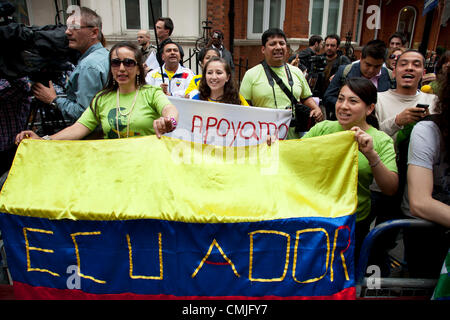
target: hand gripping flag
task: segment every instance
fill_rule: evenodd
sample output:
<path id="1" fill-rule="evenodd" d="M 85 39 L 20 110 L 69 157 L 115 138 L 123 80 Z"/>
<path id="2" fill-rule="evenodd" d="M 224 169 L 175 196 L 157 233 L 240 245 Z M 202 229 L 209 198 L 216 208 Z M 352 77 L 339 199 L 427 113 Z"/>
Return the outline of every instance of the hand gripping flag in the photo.
<path id="1" fill-rule="evenodd" d="M 153 136 L 127 139 L 88 141 L 59 141 L 25 140 L 20 144 L 11 170 L 0 196 L 0 224 L 16 297 L 26 299 L 256 299 L 355 299 L 353 248 L 355 218 L 354 213 L 357 203 L 357 165 L 358 151 L 352 131 L 341 133 L 303 140 L 280 141 L 271 146 L 223 147 L 206 145 L 165 137 L 160 140 Z"/>

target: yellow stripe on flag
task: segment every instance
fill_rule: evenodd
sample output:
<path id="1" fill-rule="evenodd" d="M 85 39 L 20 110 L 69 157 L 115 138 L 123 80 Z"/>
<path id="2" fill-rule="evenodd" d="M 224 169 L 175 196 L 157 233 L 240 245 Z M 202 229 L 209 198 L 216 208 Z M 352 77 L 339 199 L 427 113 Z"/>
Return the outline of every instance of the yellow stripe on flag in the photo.
<path id="1" fill-rule="evenodd" d="M 248 222 L 299 217 L 339 217 L 351 214 L 355 211 L 357 203 L 357 167 L 358 151 L 353 132 L 342 132 L 312 139 L 280 141 L 269 147 L 264 143 L 258 146 L 242 147 L 215 147 L 164 137 L 159 140 L 154 136 L 114 140 L 82 141 L 58 141 L 24 140 L 19 147 L 9 176 L 0 195 L 0 212 L 50 219 L 103 220 L 154 219 L 188 222 Z"/>

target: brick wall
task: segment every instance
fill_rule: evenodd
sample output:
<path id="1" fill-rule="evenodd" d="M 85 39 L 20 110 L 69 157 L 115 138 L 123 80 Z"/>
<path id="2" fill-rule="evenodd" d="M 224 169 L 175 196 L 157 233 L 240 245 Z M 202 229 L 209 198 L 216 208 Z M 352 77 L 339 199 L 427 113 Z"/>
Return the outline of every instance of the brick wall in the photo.
<path id="1" fill-rule="evenodd" d="M 225 44 L 229 43 L 228 42 L 228 36 L 230 31 L 229 24 L 228 13 L 229 15 L 229 1 L 223 0 L 207 0 L 207 14 L 208 20 L 212 21 L 212 30 L 219 29 L 224 33 L 225 37 Z"/>
<path id="2" fill-rule="evenodd" d="M 234 63 L 239 64 L 240 57 L 245 65 L 247 58 L 249 67 L 253 67 L 263 59 L 260 41 L 247 41 L 248 0 L 234 0 L 235 4 L 234 29 Z M 426 18 L 422 16 L 423 0 L 396 0 L 387 3 L 383 2 L 381 21 L 382 27 L 378 32 L 378 38 L 387 42 L 390 35 L 396 31 L 398 15 L 401 8 L 409 4 L 418 10 L 413 42 L 421 43 Z M 309 23 L 308 19 L 310 0 L 286 0 L 285 20 L 283 28 L 288 38 L 295 39 L 307 39 L 309 35 Z M 230 0 L 207 0 L 207 15 L 212 24 L 213 29 L 221 29 L 225 35 L 225 46 L 229 47 L 229 37 L 230 33 L 229 22 L 229 6 Z M 352 31 L 352 39 L 355 40 L 357 31 L 356 29 L 357 23 L 358 1 L 352 0 L 344 0 L 342 14 L 341 32 L 342 46 L 345 42 L 345 38 L 348 31 Z M 429 48 L 433 48 L 437 45 L 448 45 L 450 36 L 449 27 L 439 27 L 440 14 L 436 13 L 430 38 Z M 369 5 L 379 5 L 380 0 L 366 0 L 363 10 L 361 41 L 361 46 L 374 39 L 376 32 L 365 27 L 370 14 L 365 13 Z M 298 40 L 292 44 L 292 50 L 299 48 Z M 355 54 L 359 59 L 361 47 L 357 46 Z M 307 48 L 307 43 L 301 42 L 300 48 Z"/>

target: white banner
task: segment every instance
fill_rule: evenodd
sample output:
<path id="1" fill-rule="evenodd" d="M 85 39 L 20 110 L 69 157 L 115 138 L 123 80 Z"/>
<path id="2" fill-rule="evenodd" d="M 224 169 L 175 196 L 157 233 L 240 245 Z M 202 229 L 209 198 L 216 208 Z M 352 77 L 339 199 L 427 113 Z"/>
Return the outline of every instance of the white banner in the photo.
<path id="1" fill-rule="evenodd" d="M 175 105 L 179 113 L 179 120 L 176 131 L 165 135 L 167 136 L 180 139 L 219 146 L 247 146 L 265 143 L 268 135 L 278 135 L 279 139 L 283 140 L 287 138 L 289 126 L 291 119 L 291 110 L 286 110 L 243 106 L 187 99 L 173 97 L 169 97 L 170 102 Z"/>

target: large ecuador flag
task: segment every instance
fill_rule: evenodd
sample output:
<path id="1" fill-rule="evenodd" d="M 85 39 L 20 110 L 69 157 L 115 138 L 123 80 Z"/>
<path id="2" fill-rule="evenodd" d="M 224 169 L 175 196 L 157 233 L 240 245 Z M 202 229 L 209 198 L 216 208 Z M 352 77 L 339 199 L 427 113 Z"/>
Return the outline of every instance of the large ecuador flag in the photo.
<path id="1" fill-rule="evenodd" d="M 305 140 L 280 141 L 271 146 L 221 147 L 206 145 L 165 137 L 159 140 L 155 136 L 128 139 L 89 141 L 60 141 L 24 140 L 20 145 L 12 168 L 0 196 L 0 223 L 16 297 L 26 299 L 320 299 L 355 299 L 353 248 L 355 218 L 354 213 L 357 203 L 357 148 L 351 131 Z"/>

